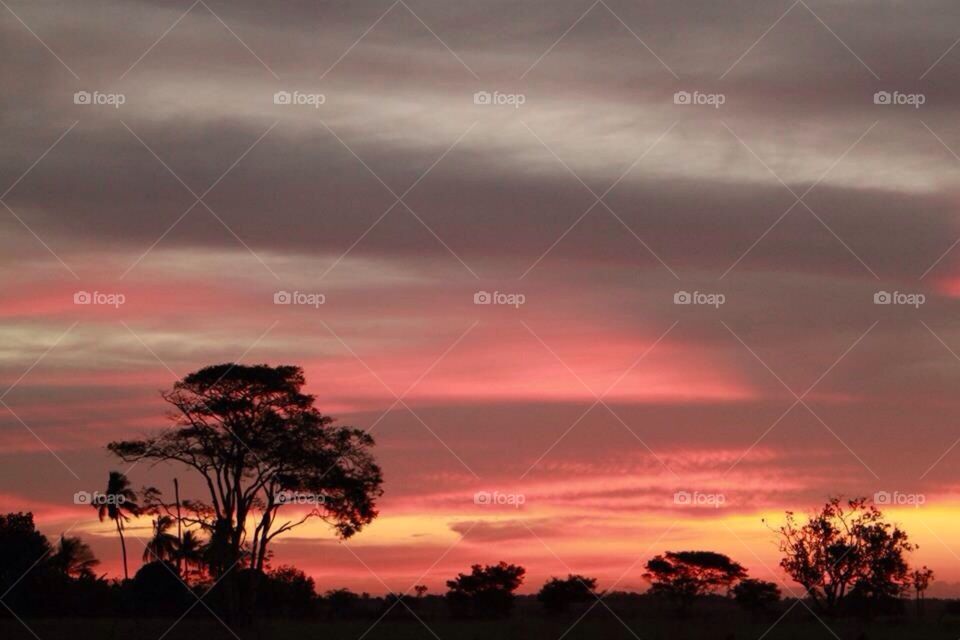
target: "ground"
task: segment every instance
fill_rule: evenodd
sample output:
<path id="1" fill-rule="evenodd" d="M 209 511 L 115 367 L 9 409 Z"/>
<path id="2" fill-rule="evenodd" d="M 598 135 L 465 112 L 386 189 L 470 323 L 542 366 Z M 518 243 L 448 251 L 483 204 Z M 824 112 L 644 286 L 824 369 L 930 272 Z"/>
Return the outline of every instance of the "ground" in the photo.
<path id="1" fill-rule="evenodd" d="M 960 619 L 908 621 L 879 620 L 869 623 L 851 620 L 829 620 L 830 630 L 815 619 L 785 620 L 775 625 L 776 618 L 761 620 L 740 617 L 644 620 L 624 618 L 632 633 L 610 614 L 589 617 L 569 630 L 576 617 L 553 619 L 536 616 L 518 616 L 507 620 L 489 621 L 424 620 L 430 629 L 415 620 L 364 620 L 331 622 L 281 620 L 265 621 L 247 629 L 237 628 L 235 635 L 211 616 L 185 619 L 174 625 L 174 620 L 161 619 L 116 621 L 101 619 L 64 620 L 24 620 L 30 630 L 14 619 L 0 620 L 0 637 L 10 640 L 130 640 L 231 640 L 283 640 L 287 638 L 302 640 L 420 640 L 540 640 L 615 640 L 619 639 L 662 640 L 887 640 L 956 640 L 960 635 Z"/>

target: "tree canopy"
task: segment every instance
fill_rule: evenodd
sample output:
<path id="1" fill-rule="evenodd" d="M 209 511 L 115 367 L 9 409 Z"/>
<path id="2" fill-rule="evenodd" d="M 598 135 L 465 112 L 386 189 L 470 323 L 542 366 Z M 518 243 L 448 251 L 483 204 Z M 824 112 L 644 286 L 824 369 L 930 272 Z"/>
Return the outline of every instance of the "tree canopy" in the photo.
<path id="1" fill-rule="evenodd" d="M 542 603 L 547 611 L 554 612 L 563 612 L 568 610 L 573 603 L 588 602 L 595 599 L 596 579 L 574 574 L 569 574 L 566 579 L 554 577 L 544 584 L 537 596 L 538 600 Z"/>
<path id="2" fill-rule="evenodd" d="M 449 590 L 446 596 L 454 612 L 461 615 L 498 616 L 506 615 L 513 609 L 513 593 L 522 583 L 527 570 L 520 566 L 501 562 L 496 565 L 483 566 L 479 564 L 472 565 L 470 574 L 460 573 L 454 580 L 446 581 Z"/>
<path id="3" fill-rule="evenodd" d="M 819 511 L 810 515 L 804 523 L 792 512 L 787 512 L 785 524 L 777 529 L 780 539 L 780 549 L 784 556 L 780 564 L 787 574 L 803 587 L 816 606 L 822 610 L 831 611 L 853 595 L 860 600 L 876 602 L 899 597 L 908 586 L 910 579 L 906 555 L 915 548 L 904 531 L 885 520 L 881 511 L 861 497 L 845 501 L 834 497 Z"/>
<path id="4" fill-rule="evenodd" d="M 183 502 L 189 523 L 201 526 L 210 536 L 208 553 L 214 574 L 223 574 L 243 558 L 249 567 L 263 571 L 270 541 L 314 517 L 327 521 L 342 538 L 350 537 L 376 517 L 375 500 L 381 495 L 382 474 L 370 451 L 375 441 L 362 430 L 334 425 L 334 420 L 314 408 L 314 397 L 301 391 L 306 381 L 300 366 L 241 365 L 229 363 L 205 367 L 180 379 L 162 397 L 173 407 L 171 428 L 146 439 L 111 442 L 107 448 L 127 462 L 143 460 L 180 463 L 199 474 L 208 493 L 207 500 Z M 299 513 L 281 522 L 281 508 L 296 501 Z M 152 507 L 163 506 L 159 491 L 152 490 Z"/>
<path id="5" fill-rule="evenodd" d="M 746 571 L 743 566 L 723 554 L 709 551 L 688 551 L 668 552 L 662 555 L 658 555 L 647 562 L 644 577 L 652 582 L 651 593 L 665 595 L 677 601 L 681 609 L 685 609 L 697 597 L 722 589 L 728 590 L 738 580 L 746 577 Z"/>

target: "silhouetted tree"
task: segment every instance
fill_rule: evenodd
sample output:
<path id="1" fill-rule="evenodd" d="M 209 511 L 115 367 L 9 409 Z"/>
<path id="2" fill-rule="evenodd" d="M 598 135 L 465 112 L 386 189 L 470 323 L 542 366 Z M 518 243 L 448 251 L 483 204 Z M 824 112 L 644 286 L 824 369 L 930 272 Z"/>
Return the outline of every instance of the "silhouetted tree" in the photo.
<path id="1" fill-rule="evenodd" d="M 545 583 L 536 597 L 544 606 L 546 610 L 555 613 L 568 611 L 571 605 L 575 603 L 593 601 L 595 597 L 596 579 L 570 573 L 566 579 L 554 578 Z"/>
<path id="2" fill-rule="evenodd" d="M 153 534 L 150 540 L 146 543 L 142 558 L 145 563 L 154 560 L 171 560 L 177 558 L 178 538 L 169 532 L 173 529 L 175 521 L 171 516 L 159 515 L 153 521 Z"/>
<path id="3" fill-rule="evenodd" d="M 805 523 L 800 523 L 793 512 L 786 512 L 786 523 L 777 530 L 780 538 L 780 549 L 784 556 L 780 564 L 790 577 L 802 585 L 818 610 L 832 613 L 844 600 L 852 595 L 867 606 L 888 602 L 902 594 L 909 579 L 905 554 L 916 548 L 908 540 L 907 534 L 896 526 L 884 521 L 882 512 L 861 497 L 844 502 L 839 498 L 833 498 L 818 512 L 811 515 Z"/>
<path id="4" fill-rule="evenodd" d="M 427 592 L 429 588 L 425 585 L 420 584 L 415 586 L 414 589 L 416 593 L 416 597 L 421 600 Z"/>
<path id="5" fill-rule="evenodd" d="M 767 611 L 780 600 L 781 592 L 777 585 L 772 582 L 747 578 L 742 580 L 732 588 L 735 601 L 746 610 L 755 613 Z"/>
<path id="6" fill-rule="evenodd" d="M 194 531 L 188 529 L 183 533 L 182 538 L 176 549 L 176 557 L 178 562 L 182 564 L 185 579 L 195 576 L 199 577 L 203 575 L 204 561 L 204 543 Z"/>
<path id="7" fill-rule="evenodd" d="M 346 588 L 326 591 L 324 598 L 330 608 L 330 612 L 334 617 L 341 618 L 348 618 L 354 613 L 360 600 L 360 596 Z"/>
<path id="8" fill-rule="evenodd" d="M 314 580 L 295 567 L 284 565 L 266 574 L 262 584 L 261 592 L 258 597 L 258 608 L 271 615 L 284 616 L 302 616 L 310 614 L 315 606 L 316 596 Z"/>
<path id="9" fill-rule="evenodd" d="M 301 392 L 305 381 L 301 367 L 223 364 L 207 367 L 183 377 L 162 397 L 176 409 L 173 428 L 144 440 L 112 442 L 107 447 L 125 461 L 151 460 L 180 462 L 199 474 L 209 492 L 209 503 L 194 510 L 196 518 L 204 518 L 203 508 L 210 515 L 198 524 L 210 534 L 207 555 L 212 573 L 219 578 L 240 562 L 262 573 L 271 540 L 317 516 L 332 525 L 340 537 L 349 538 L 376 517 L 375 501 L 381 494 L 382 475 L 370 452 L 374 440 L 363 430 L 333 426 L 333 419 L 320 413 L 314 406 L 314 396 Z M 299 493 L 297 514 L 282 522 L 277 519 L 292 492 Z M 254 579 L 247 597 L 252 600 L 256 584 Z"/>
<path id="10" fill-rule="evenodd" d="M 101 563 L 95 556 L 89 546 L 78 537 L 67 537 L 61 533 L 59 541 L 50 559 L 51 566 L 62 574 L 72 578 L 94 578 L 93 568 Z"/>
<path id="11" fill-rule="evenodd" d="M 503 562 L 496 565 L 482 566 L 478 564 L 472 566 L 470 574 L 459 573 L 455 580 L 446 581 L 449 590 L 446 596 L 449 605 L 456 615 L 505 616 L 509 614 L 514 604 L 514 591 L 522 584 L 526 571 L 523 567 Z"/>
<path id="12" fill-rule="evenodd" d="M 45 599 L 40 587 L 43 578 L 42 573 L 44 562 L 52 551 L 49 541 L 35 527 L 32 513 L 10 513 L 0 516 L 0 591 L 4 603 L 23 614 L 41 607 Z"/>
<path id="13" fill-rule="evenodd" d="M 93 507 L 97 510 L 100 522 L 107 518 L 114 522 L 120 539 L 125 579 L 129 579 L 125 541 L 123 532 L 125 522 L 129 521 L 130 517 L 139 515 L 140 511 L 136 494 L 131 487 L 128 479 L 122 472 L 110 471 L 106 490 L 99 500 L 93 503 Z"/>
<path id="14" fill-rule="evenodd" d="M 293 566 L 287 565 L 283 565 L 272 571 L 267 575 L 278 584 L 286 585 L 292 591 L 299 592 L 303 598 L 311 598 L 316 597 L 315 584 L 313 578 L 309 577 L 301 570 Z"/>
<path id="15" fill-rule="evenodd" d="M 923 605 L 925 598 L 925 593 L 929 587 L 934 578 L 934 572 L 924 565 L 922 568 L 915 570 L 910 573 L 910 581 L 915 593 L 916 607 L 918 616 L 922 616 L 923 612 Z"/>
<path id="16" fill-rule="evenodd" d="M 49 542 L 35 527 L 32 513 L 9 513 L 0 517 L 0 586 L 6 590 L 15 581 L 23 576 L 31 566 L 47 557 L 51 550 Z"/>
<path id="17" fill-rule="evenodd" d="M 669 552 L 656 556 L 646 563 L 647 572 L 643 577 L 652 582 L 651 593 L 657 595 L 664 595 L 677 602 L 681 613 L 685 613 L 688 607 L 696 598 L 721 589 L 728 590 L 736 581 L 746 577 L 746 569 L 723 554 L 707 551 Z"/>
<path id="18" fill-rule="evenodd" d="M 186 585 L 180 579 L 175 565 L 167 561 L 154 561 L 142 565 L 133 578 L 131 585 L 135 607 L 142 615 L 181 615 L 185 609 L 194 599 Z"/>

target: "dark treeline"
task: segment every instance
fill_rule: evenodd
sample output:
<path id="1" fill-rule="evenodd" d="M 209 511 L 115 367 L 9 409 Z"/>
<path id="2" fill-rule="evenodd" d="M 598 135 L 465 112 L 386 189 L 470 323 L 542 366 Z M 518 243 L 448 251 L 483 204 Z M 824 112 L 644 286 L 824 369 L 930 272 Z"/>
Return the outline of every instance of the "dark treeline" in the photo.
<path id="1" fill-rule="evenodd" d="M 124 461 L 168 464 L 192 474 L 207 491 L 198 496 L 181 497 L 179 483 L 173 478 L 173 499 L 154 486 L 135 491 L 122 472 L 109 472 L 104 492 L 77 495 L 116 528 L 124 578 L 110 580 L 96 572 L 100 562 L 80 538 L 64 535 L 52 541 L 37 530 L 30 512 L 0 515 L 0 592 L 8 611 L 31 617 L 178 617 L 198 603 L 237 624 L 274 616 L 331 619 L 438 616 L 472 619 L 508 617 L 518 608 L 555 616 L 578 615 L 589 610 L 608 608 L 684 618 L 717 607 L 737 607 L 755 618 L 782 615 L 800 601 L 811 615 L 903 616 L 911 599 L 915 616 L 925 615 L 924 595 L 934 577 L 930 568 L 911 568 L 907 558 L 915 548 L 908 535 L 865 499 L 833 499 L 805 518 L 788 511 L 781 526 L 771 529 L 782 554 L 779 566 L 797 589 L 750 577 L 742 564 L 723 554 L 706 550 L 666 551 L 646 560 L 644 577 L 651 586 L 644 594 L 600 591 L 597 579 L 579 574 L 550 578 L 535 596 L 516 596 L 526 577 L 526 568 L 516 564 L 475 565 L 447 581 L 445 594 L 429 594 L 425 585 L 414 585 L 408 592 L 377 597 L 337 588 L 318 594 L 314 580 L 293 566 L 272 567 L 272 540 L 313 518 L 322 519 L 343 540 L 352 536 L 376 518 L 383 476 L 372 455 L 373 439 L 362 430 L 340 426 L 314 408 L 314 397 L 303 393 L 304 378 L 301 368 L 225 364 L 208 367 L 184 377 L 162 396 L 173 408 L 173 427 L 147 439 L 112 442 L 107 448 Z M 132 550 L 124 533 L 132 517 L 152 520 L 152 536 L 140 549 Z M 143 565 L 130 576 L 128 554 L 140 554 Z"/>
<path id="2" fill-rule="evenodd" d="M 262 618 L 297 618 L 335 620 L 389 617 L 395 619 L 448 616 L 468 619 L 509 617 L 517 608 L 557 616 L 581 615 L 599 604 L 615 607 L 620 613 L 684 617 L 736 607 L 758 619 L 782 616 L 792 602 L 775 583 L 751 578 L 740 564 L 723 554 L 706 551 L 669 551 L 647 560 L 645 577 L 652 585 L 644 594 L 599 591 L 595 579 L 577 574 L 550 578 L 535 596 L 517 596 L 515 592 L 524 582 L 526 569 L 515 564 L 477 565 L 447 581 L 443 596 L 429 594 L 426 585 L 417 585 L 408 592 L 377 597 L 340 588 L 318 593 L 313 579 L 292 566 L 238 569 L 235 577 L 241 584 L 256 579 L 259 587 L 253 615 Z M 0 586 L 11 609 L 26 617 L 179 617 L 199 599 L 220 615 L 230 614 L 230 597 L 206 567 L 205 550 L 188 549 L 190 562 L 164 527 L 157 527 L 146 549 L 165 558 L 144 563 L 131 578 L 111 580 L 95 572 L 100 562 L 78 537 L 61 536 L 52 542 L 36 529 L 30 513 L 0 514 Z M 798 594 L 812 611 L 830 615 L 924 615 L 924 593 L 933 575 L 929 570 L 875 573 L 870 567 L 895 566 L 891 559 L 863 555 L 863 549 L 846 549 L 842 562 L 855 555 L 862 566 L 845 564 L 843 570 L 825 574 Z M 960 602 L 937 603 L 938 613 L 960 614 Z M 872 519 L 879 513 L 866 507 L 864 513 L 849 520 Z M 780 562 L 783 568 L 801 561 L 794 552 Z M 811 517 L 804 527 L 821 527 L 821 514 Z M 840 502 L 831 500 L 823 510 L 832 511 Z M 845 507 L 862 505 L 862 501 L 850 501 Z M 911 596 L 917 607 L 907 608 Z M 830 609 L 825 604 L 833 593 Z M 831 541 L 834 553 L 841 550 Z"/>

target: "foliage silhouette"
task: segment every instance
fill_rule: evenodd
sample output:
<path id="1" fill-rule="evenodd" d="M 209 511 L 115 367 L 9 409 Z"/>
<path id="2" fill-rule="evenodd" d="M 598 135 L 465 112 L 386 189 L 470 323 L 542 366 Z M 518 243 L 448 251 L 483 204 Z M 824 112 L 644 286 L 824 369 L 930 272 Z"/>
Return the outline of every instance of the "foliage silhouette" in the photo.
<path id="1" fill-rule="evenodd" d="M 176 567 L 172 562 L 155 560 L 144 564 L 136 573 L 132 581 L 132 591 L 135 610 L 141 615 L 180 615 L 194 600 L 188 588 L 182 581 L 177 573 Z"/>
<path id="2" fill-rule="evenodd" d="M 317 597 L 314 580 L 306 575 L 303 571 L 292 566 L 284 565 L 266 574 L 262 584 L 261 592 L 258 596 L 258 608 L 269 615 L 288 617 L 302 617 L 315 612 Z"/>
<path id="3" fill-rule="evenodd" d="M 545 583 L 537 595 L 537 599 L 542 603 L 547 611 L 554 613 L 567 612 L 574 603 L 587 602 L 595 600 L 596 579 L 570 573 L 566 579 L 554 578 Z"/>
<path id="4" fill-rule="evenodd" d="M 910 573 L 910 581 L 915 593 L 916 608 L 918 617 L 923 615 L 923 606 L 926 592 L 934 578 L 934 572 L 926 566 L 919 568 Z"/>
<path id="5" fill-rule="evenodd" d="M 186 530 L 183 534 L 182 538 L 177 547 L 176 552 L 176 558 L 182 564 L 184 577 L 188 581 L 192 578 L 200 578 L 204 575 L 205 567 L 204 552 L 205 544 L 194 530 Z"/>
<path id="6" fill-rule="evenodd" d="M 678 604 L 680 612 L 684 613 L 696 598 L 721 589 L 729 590 L 734 583 L 746 576 L 746 569 L 723 554 L 707 551 L 689 551 L 669 552 L 656 556 L 646 563 L 647 572 L 643 576 L 652 583 L 651 593 L 655 595 L 663 595 L 673 600 Z"/>
<path id="7" fill-rule="evenodd" d="M 145 563 L 154 560 L 167 560 L 176 559 L 179 545 L 178 538 L 169 532 L 176 523 L 174 518 L 166 515 L 159 515 L 153 521 L 153 534 L 151 538 L 145 545 L 142 558 Z"/>
<path id="8" fill-rule="evenodd" d="M 64 575 L 73 578 L 91 578 L 96 577 L 92 569 L 101 563 L 94 555 L 89 546 L 78 537 L 67 537 L 61 534 L 58 544 L 50 558 L 51 566 Z"/>
<path id="9" fill-rule="evenodd" d="M 833 497 L 817 512 L 809 516 L 806 522 L 801 523 L 793 512 L 786 512 L 786 522 L 778 530 L 783 558 L 779 564 L 793 580 L 803 586 L 817 609 L 829 613 L 835 612 L 843 603 L 860 607 L 883 608 L 902 595 L 909 586 L 909 569 L 905 556 L 915 548 L 904 531 L 885 520 L 881 511 L 861 497 L 846 501 Z"/>
<path id="10" fill-rule="evenodd" d="M 106 518 L 114 522 L 120 539 L 124 572 L 124 578 L 129 579 L 124 531 L 125 522 L 129 521 L 131 516 L 137 516 L 140 512 L 136 494 L 132 488 L 128 479 L 123 473 L 116 471 L 110 471 L 107 486 L 101 500 L 93 505 L 101 522 Z"/>
<path id="11" fill-rule="evenodd" d="M 470 575 L 461 573 L 453 580 L 447 581 L 449 590 L 446 596 L 448 604 L 455 615 L 463 617 L 500 617 L 509 615 L 514 605 L 514 591 L 522 584 L 526 571 L 523 567 L 500 561 L 500 564 L 483 566 L 477 564 L 472 566 Z"/>
<path id="12" fill-rule="evenodd" d="M 342 588 L 327 591 L 324 597 L 326 602 L 329 606 L 330 612 L 333 617 L 344 619 L 345 618 L 350 618 L 355 612 L 360 599 L 360 596 L 348 589 Z"/>
<path id="13" fill-rule="evenodd" d="M 755 614 L 765 612 L 772 608 L 781 598 L 781 591 L 775 583 L 757 579 L 745 578 L 733 587 L 732 593 L 736 602 L 745 609 Z"/>
<path id="14" fill-rule="evenodd" d="M 174 407 L 173 428 L 143 440 L 110 442 L 108 449 L 126 461 L 180 462 L 199 475 L 209 493 L 207 502 L 186 503 L 192 522 L 208 532 L 206 559 L 213 577 L 220 578 L 238 564 L 256 571 L 244 596 L 245 607 L 252 611 L 258 577 L 263 572 L 272 540 L 315 517 L 330 523 L 340 537 L 349 538 L 376 517 L 375 501 L 381 494 L 382 475 L 370 452 L 374 440 L 363 430 L 333 426 L 333 419 L 320 413 L 314 406 L 314 396 L 301 392 L 305 381 L 301 367 L 223 364 L 206 367 L 177 381 L 162 397 Z M 295 500 L 307 510 L 283 522 L 278 519 L 282 508 L 291 502 L 292 494 L 306 498 Z M 150 488 L 151 503 L 158 507 L 160 491 Z"/>

